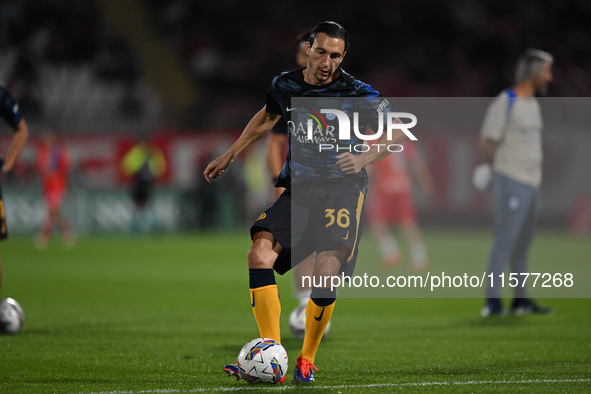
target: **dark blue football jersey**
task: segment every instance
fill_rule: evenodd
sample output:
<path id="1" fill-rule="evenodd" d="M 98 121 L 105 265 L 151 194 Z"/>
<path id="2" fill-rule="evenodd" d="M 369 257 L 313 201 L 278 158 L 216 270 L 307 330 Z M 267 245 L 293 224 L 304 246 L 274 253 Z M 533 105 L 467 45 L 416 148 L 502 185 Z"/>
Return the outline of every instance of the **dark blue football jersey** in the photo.
<path id="1" fill-rule="evenodd" d="M 0 81 L 0 116 L 5 119 L 8 124 L 15 130 L 22 117 L 18 105 L 6 88 L 6 84 Z"/>
<path id="2" fill-rule="evenodd" d="M 287 127 L 288 127 L 287 122 L 284 117 L 281 117 L 277 122 L 273 128 L 271 129 L 270 133 L 275 134 L 287 135 L 288 134 Z"/>
<path id="3" fill-rule="evenodd" d="M 340 139 L 338 133 L 338 119 L 330 113 L 320 113 L 322 107 L 343 110 L 352 121 L 354 112 L 358 113 L 358 130 L 363 134 L 367 127 L 375 130 L 379 120 L 386 112 L 392 112 L 390 105 L 379 93 L 369 85 L 358 80 L 342 70 L 339 76 L 328 84 L 320 86 L 311 85 L 305 82 L 302 69 L 275 76 L 267 95 L 267 112 L 281 115 L 286 122 L 289 138 L 289 149 L 288 156 L 275 186 L 284 187 L 301 182 L 312 181 L 349 182 L 358 187 L 361 191 L 366 192 L 368 179 L 366 169 L 355 175 L 346 175 L 336 166 L 337 156 L 345 152 L 356 154 L 362 153 L 361 145 L 367 142 L 361 139 L 352 132 L 348 140 Z M 306 103 L 302 106 L 294 106 L 292 98 L 304 98 L 296 101 Z M 312 139 L 308 138 L 312 132 Z"/>

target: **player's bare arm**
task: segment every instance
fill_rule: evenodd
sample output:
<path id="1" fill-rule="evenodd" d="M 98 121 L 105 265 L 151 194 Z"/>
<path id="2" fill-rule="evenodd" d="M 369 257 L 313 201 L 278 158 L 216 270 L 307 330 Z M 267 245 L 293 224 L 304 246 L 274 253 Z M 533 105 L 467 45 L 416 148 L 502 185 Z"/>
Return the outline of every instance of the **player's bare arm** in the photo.
<path id="1" fill-rule="evenodd" d="M 481 137 L 479 142 L 480 148 L 481 153 L 485 162 L 490 164 L 493 161 L 497 146 L 497 142 L 485 137 Z"/>
<path id="2" fill-rule="evenodd" d="M 11 141 L 5 159 L 4 164 L 2 168 L 2 172 L 5 173 L 9 172 L 13 167 L 28 138 L 29 133 L 27 124 L 25 119 L 21 119 L 18 124 L 11 139 Z"/>
<path id="3" fill-rule="evenodd" d="M 273 133 L 269 135 L 267 145 L 267 164 L 271 175 L 274 179 L 278 177 L 280 173 L 283 166 L 284 161 L 283 156 L 283 147 L 287 139 L 287 134 L 275 134 Z"/>
<path id="4" fill-rule="evenodd" d="M 381 137 L 371 147 L 368 151 L 355 155 L 346 151 L 336 157 L 340 160 L 336 163 L 343 173 L 350 175 L 358 173 L 366 166 L 387 156 L 391 152 L 386 149 L 380 149 L 378 146 L 388 144 L 401 144 L 405 139 L 405 134 L 400 130 L 393 130 L 392 136 L 392 140 L 389 140 L 387 133 L 383 133 Z M 403 122 L 396 118 L 392 121 L 395 123 L 402 124 Z"/>
<path id="5" fill-rule="evenodd" d="M 216 178 L 221 175 L 224 171 L 244 149 L 256 142 L 270 131 L 280 117 L 279 115 L 266 112 L 266 105 L 260 111 L 255 114 L 246 127 L 241 135 L 226 153 L 209 163 L 203 174 L 207 182 L 211 183 L 211 180 Z"/>

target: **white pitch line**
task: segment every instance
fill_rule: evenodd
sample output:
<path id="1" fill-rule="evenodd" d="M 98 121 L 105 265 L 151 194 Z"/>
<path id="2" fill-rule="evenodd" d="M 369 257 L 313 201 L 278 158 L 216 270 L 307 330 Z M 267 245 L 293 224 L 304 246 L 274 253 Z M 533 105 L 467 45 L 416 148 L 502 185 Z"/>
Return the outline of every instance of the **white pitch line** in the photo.
<path id="1" fill-rule="evenodd" d="M 251 390 L 284 391 L 291 390 L 319 390 L 342 389 L 380 388 L 393 387 L 410 387 L 433 386 L 475 385 L 517 384 L 533 384 L 556 383 L 586 383 L 591 382 L 591 379 L 534 379 L 514 381 L 512 380 L 490 381 L 470 381 L 448 382 L 420 382 L 398 383 L 386 383 L 351 385 L 335 385 L 331 386 L 323 385 L 311 385 L 307 386 L 303 385 L 287 386 L 267 386 L 257 385 L 237 387 L 222 387 L 209 389 L 203 388 L 199 388 L 187 390 L 173 389 L 150 390 L 134 391 L 110 391 L 87 393 L 88 394 L 160 394 L 183 393 L 222 392 L 242 391 Z"/>

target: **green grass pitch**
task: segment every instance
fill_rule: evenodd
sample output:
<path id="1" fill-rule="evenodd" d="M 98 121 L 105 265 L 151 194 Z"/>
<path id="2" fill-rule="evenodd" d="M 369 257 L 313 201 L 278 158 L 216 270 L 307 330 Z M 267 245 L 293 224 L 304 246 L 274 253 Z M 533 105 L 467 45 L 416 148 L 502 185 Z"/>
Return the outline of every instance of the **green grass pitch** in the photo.
<path id="1" fill-rule="evenodd" d="M 304 389 L 291 382 L 295 358 L 301 345 L 290 334 L 287 319 L 297 301 L 291 298 L 289 275 L 278 278 L 283 305 L 282 323 L 283 343 L 290 357 L 288 380 L 283 386 L 251 385 L 225 377 L 221 367 L 234 360 L 242 345 L 259 334 L 249 304 L 246 253 L 249 246 L 247 231 L 225 234 L 192 234 L 147 237 L 103 236 L 83 239 L 70 251 L 55 240 L 45 252 L 34 249 L 30 239 L 17 237 L 2 243 L 0 251 L 4 267 L 3 297 L 13 296 L 23 306 L 26 316 L 25 326 L 17 336 L 0 335 L 0 393 L 160 393 L 257 390 L 299 392 Z M 481 298 L 430 299 L 426 298 L 345 298 L 337 300 L 331 331 L 321 345 L 317 358 L 316 383 L 305 387 L 320 392 L 382 392 L 386 391 L 465 392 L 517 391 L 526 392 L 591 392 L 591 299 L 542 299 L 557 310 L 552 316 L 533 316 L 480 319 Z M 432 230 L 425 232 L 433 267 L 471 259 L 481 271 L 490 242 L 489 230 Z M 591 255 L 590 240 L 543 231 L 538 234 L 532 253 L 532 267 L 559 270 L 563 262 L 575 259 L 588 266 Z M 369 240 L 362 250 L 358 270 L 377 271 L 377 257 Z M 407 272 L 403 264 L 397 273 Z"/>

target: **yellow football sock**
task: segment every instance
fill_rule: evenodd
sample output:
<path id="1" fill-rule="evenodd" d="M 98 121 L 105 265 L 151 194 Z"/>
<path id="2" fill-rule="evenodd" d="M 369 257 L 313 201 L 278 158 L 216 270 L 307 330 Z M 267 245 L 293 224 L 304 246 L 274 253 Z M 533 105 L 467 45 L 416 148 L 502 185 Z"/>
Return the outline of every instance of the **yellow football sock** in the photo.
<path id="1" fill-rule="evenodd" d="M 327 325 L 330 320 L 334 308 L 335 302 L 327 306 L 318 306 L 310 299 L 309 299 L 306 310 L 306 316 L 305 335 L 301 353 L 297 356 L 307 360 L 313 364 L 317 350 Z"/>
<path id="2" fill-rule="evenodd" d="M 281 308 L 277 286 L 278 285 L 268 285 L 250 290 L 251 303 L 253 311 L 259 330 L 261 338 L 271 338 L 281 343 L 280 332 L 280 320 Z"/>

